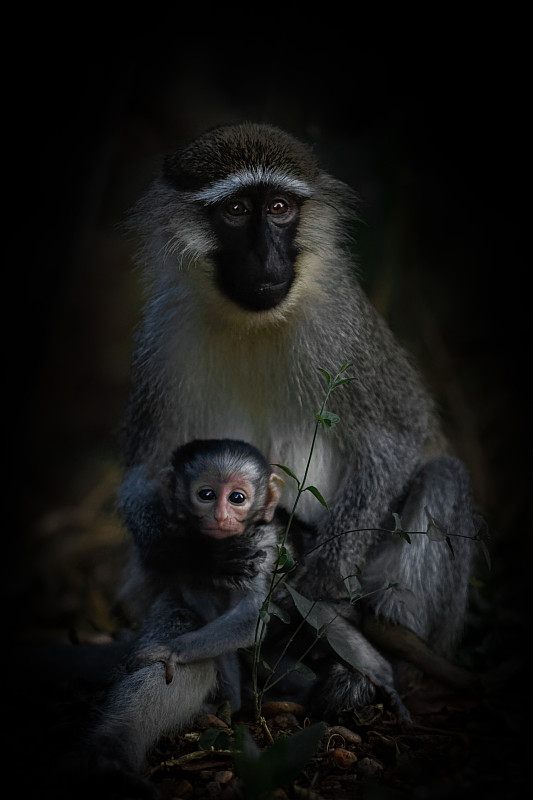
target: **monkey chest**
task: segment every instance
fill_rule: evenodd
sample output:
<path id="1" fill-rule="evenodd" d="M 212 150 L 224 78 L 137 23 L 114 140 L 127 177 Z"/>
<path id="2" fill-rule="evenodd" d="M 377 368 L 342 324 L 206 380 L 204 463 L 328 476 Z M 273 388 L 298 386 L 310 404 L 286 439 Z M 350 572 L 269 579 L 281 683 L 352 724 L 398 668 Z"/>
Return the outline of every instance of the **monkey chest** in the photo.
<path id="1" fill-rule="evenodd" d="M 193 611 L 206 623 L 218 618 L 223 614 L 235 607 L 240 601 L 244 595 L 243 590 L 233 589 L 216 588 L 216 592 L 212 587 L 201 587 L 195 586 L 181 585 L 181 600 L 189 609 Z"/>
<path id="2" fill-rule="evenodd" d="M 260 345 L 253 337 L 232 339 L 218 331 L 218 335 L 206 335 L 191 348 L 177 347 L 173 353 L 173 370 L 176 376 L 172 417 L 163 424 L 174 433 L 172 446 L 183 444 L 194 439 L 223 438 L 243 440 L 255 446 L 271 463 L 286 466 L 302 481 L 311 453 L 316 416 L 322 402 L 323 388 L 311 365 L 298 372 L 283 341 L 268 340 Z M 336 432 L 321 430 L 315 444 L 306 483 L 317 487 L 326 500 L 331 499 L 338 488 L 343 470 L 344 457 L 340 451 Z M 299 514 L 310 522 L 316 522 L 324 509 L 310 493 L 304 493 L 299 508 Z M 281 505 L 291 509 L 297 490 L 296 482 L 287 477 Z"/>

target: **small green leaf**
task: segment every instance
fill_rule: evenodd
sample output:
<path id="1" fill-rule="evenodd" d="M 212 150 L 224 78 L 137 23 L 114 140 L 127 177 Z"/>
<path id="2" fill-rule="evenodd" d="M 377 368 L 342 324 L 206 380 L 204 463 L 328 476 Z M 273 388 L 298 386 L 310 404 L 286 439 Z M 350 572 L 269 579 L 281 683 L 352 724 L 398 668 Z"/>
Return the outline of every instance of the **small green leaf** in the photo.
<path id="1" fill-rule="evenodd" d="M 291 553 L 287 549 L 284 545 L 278 545 L 278 555 L 275 572 L 278 573 L 287 573 L 293 569 L 297 565 Z"/>
<path id="2" fill-rule="evenodd" d="M 481 515 L 474 513 L 473 516 L 473 522 L 476 529 L 476 534 L 474 538 L 477 540 L 486 540 L 491 539 L 487 523 Z"/>
<path id="3" fill-rule="evenodd" d="M 297 662 L 295 666 L 293 671 L 297 672 L 300 676 L 306 680 L 315 680 L 317 676 L 315 672 L 306 665 L 301 662 Z"/>
<path id="4" fill-rule="evenodd" d="M 285 585 L 292 597 L 297 609 L 302 616 L 310 621 L 309 618 L 315 605 L 315 602 L 310 600 L 302 595 L 295 589 L 288 584 Z"/>
<path id="5" fill-rule="evenodd" d="M 327 382 L 328 387 L 329 386 L 331 382 L 331 377 L 329 373 L 325 370 L 319 367 L 318 366 L 317 370 L 322 373 L 325 377 Z"/>
<path id="6" fill-rule="evenodd" d="M 357 658 L 357 653 L 347 639 L 343 636 L 331 625 L 325 632 L 327 640 L 334 651 L 345 661 L 359 671 L 364 673 L 364 668 Z"/>
<path id="7" fill-rule="evenodd" d="M 395 527 L 394 532 L 403 531 L 403 528 L 400 516 L 396 513 L 394 511 L 392 515 L 395 521 Z"/>
<path id="8" fill-rule="evenodd" d="M 348 592 L 350 603 L 354 604 L 358 600 L 362 597 L 362 587 L 356 575 L 353 574 L 346 576 L 343 580 L 344 583 Z"/>
<path id="9" fill-rule="evenodd" d="M 353 363 L 351 362 L 347 362 L 340 368 L 339 373 L 339 374 L 345 372 L 345 371 L 353 366 Z"/>
<path id="10" fill-rule="evenodd" d="M 287 583 L 286 587 L 292 597 L 296 607 L 301 615 L 312 627 L 316 629 L 317 633 L 334 618 L 335 612 L 330 609 L 324 607 L 316 601 L 312 601 L 302 595 Z"/>
<path id="11" fill-rule="evenodd" d="M 389 582 L 388 585 L 383 587 L 386 590 L 391 590 L 394 594 L 397 600 L 401 603 L 416 617 L 418 612 L 416 595 L 409 589 L 400 585 L 398 582 Z"/>
<path id="12" fill-rule="evenodd" d="M 484 555 L 489 571 L 491 570 L 491 559 L 489 551 L 485 543 L 485 542 L 480 539 L 479 544 Z"/>
<path id="13" fill-rule="evenodd" d="M 270 614 L 275 616 L 279 618 L 283 622 L 286 624 L 290 623 L 290 616 L 286 610 L 280 607 L 271 601 L 269 604 L 269 610 Z"/>
<path id="14" fill-rule="evenodd" d="M 344 384 L 355 380 L 355 377 L 350 377 L 348 378 L 340 379 L 336 381 L 334 383 L 332 388 L 335 389 Z"/>
<path id="15" fill-rule="evenodd" d="M 427 536 L 429 541 L 436 542 L 442 542 L 446 540 L 446 535 L 448 534 L 442 532 L 439 528 L 435 527 L 432 523 L 428 523 L 427 529 L 425 532 Z"/>
<path id="16" fill-rule="evenodd" d="M 406 531 L 400 530 L 396 531 L 395 531 L 400 537 L 401 538 L 405 540 L 410 544 L 411 544 L 411 539 L 409 535 Z"/>
<path id="17" fill-rule="evenodd" d="M 326 509 L 328 508 L 327 504 L 325 500 L 319 491 L 315 486 L 309 486 L 305 487 L 304 491 L 309 491 Z"/>
<path id="18" fill-rule="evenodd" d="M 238 749 L 234 753 L 234 763 L 236 771 L 243 784 L 244 796 L 247 800 L 256 800 L 270 798 L 275 790 L 293 781 L 315 754 L 325 731 L 324 722 L 308 726 L 294 735 L 279 737 L 271 747 L 261 752 L 244 726 L 236 726 L 235 737 Z"/>
<path id="19" fill-rule="evenodd" d="M 430 513 L 428 508 L 426 505 L 424 509 L 429 522 L 426 533 L 431 541 L 444 541 L 448 534 L 446 527 Z"/>
<path id="20" fill-rule="evenodd" d="M 332 427 L 332 425 L 336 424 L 340 421 L 340 417 L 334 413 L 329 411 L 325 411 L 321 413 L 323 414 L 317 413 L 316 417 L 318 421 L 328 428 Z"/>
<path id="21" fill-rule="evenodd" d="M 448 535 L 445 540 L 447 545 L 449 549 L 451 554 L 451 558 L 454 560 L 455 559 L 455 555 L 451 541 L 450 536 Z"/>
<path id="22" fill-rule="evenodd" d="M 222 730 L 219 728 L 209 728 L 202 733 L 198 741 L 199 749 L 206 750 L 228 750 L 230 742 L 230 731 Z"/>
<path id="23" fill-rule="evenodd" d="M 272 465 L 277 467 L 283 471 L 289 476 L 293 478 L 297 483 L 299 488 L 300 486 L 300 482 L 294 473 L 287 467 L 283 465 L 279 464 L 274 464 Z"/>

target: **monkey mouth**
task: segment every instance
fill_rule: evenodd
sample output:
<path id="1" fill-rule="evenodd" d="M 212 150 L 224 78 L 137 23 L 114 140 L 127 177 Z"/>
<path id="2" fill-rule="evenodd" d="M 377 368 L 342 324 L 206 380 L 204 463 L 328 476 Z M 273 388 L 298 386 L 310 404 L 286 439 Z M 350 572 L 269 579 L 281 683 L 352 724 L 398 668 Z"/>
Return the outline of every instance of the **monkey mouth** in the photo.
<path id="1" fill-rule="evenodd" d="M 276 306 L 285 298 L 291 285 L 291 281 L 284 281 L 279 283 L 263 283 L 258 286 L 254 293 L 250 304 L 253 310 L 267 310 Z"/>
<path id="2" fill-rule="evenodd" d="M 223 539 L 239 535 L 241 531 L 238 527 L 233 527 L 224 529 L 219 527 L 205 527 L 203 531 L 205 535 L 215 539 Z"/>
<path id="3" fill-rule="evenodd" d="M 275 292 L 284 289 L 288 285 L 288 281 L 285 281 L 277 283 L 261 283 L 258 289 L 258 294 L 261 294 L 265 292 Z"/>

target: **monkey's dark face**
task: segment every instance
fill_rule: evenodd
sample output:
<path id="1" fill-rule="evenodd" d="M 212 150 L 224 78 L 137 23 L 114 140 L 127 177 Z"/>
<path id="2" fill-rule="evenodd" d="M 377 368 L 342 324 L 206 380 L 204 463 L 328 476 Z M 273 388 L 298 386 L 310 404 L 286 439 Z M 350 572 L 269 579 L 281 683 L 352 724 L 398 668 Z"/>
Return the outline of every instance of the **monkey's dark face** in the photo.
<path id="1" fill-rule="evenodd" d="M 300 202 L 292 195 L 267 186 L 251 186 L 211 207 L 212 220 L 218 244 L 214 259 L 216 264 L 218 285 L 223 293 L 243 308 L 253 311 L 263 311 L 275 307 L 287 296 L 294 279 L 294 264 L 298 252 L 295 242 L 300 213 Z"/>

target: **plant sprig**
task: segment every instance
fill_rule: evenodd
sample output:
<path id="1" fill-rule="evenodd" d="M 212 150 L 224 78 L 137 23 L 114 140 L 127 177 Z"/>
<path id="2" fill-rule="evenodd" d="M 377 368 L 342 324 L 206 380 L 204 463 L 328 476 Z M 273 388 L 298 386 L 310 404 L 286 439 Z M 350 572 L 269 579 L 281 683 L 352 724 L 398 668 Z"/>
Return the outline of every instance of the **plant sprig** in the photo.
<path id="1" fill-rule="evenodd" d="M 297 483 L 297 493 L 286 525 L 281 544 L 278 548 L 278 557 L 272 573 L 269 589 L 260 611 L 256 626 L 254 645 L 252 675 L 257 718 L 260 717 L 262 693 L 258 691 L 258 672 L 261 662 L 261 650 L 268 622 L 272 613 L 283 619 L 279 609 L 272 601 L 275 591 L 286 576 L 296 566 L 286 547 L 287 538 L 302 494 L 307 491 L 311 493 L 324 508 L 328 508 L 326 501 L 317 487 L 313 485 L 307 485 L 307 479 L 318 433 L 320 426 L 329 429 L 340 421 L 340 417 L 336 414 L 327 410 L 327 404 L 333 391 L 339 387 L 355 379 L 355 377 L 346 377 L 345 373 L 353 365 L 347 361 L 333 377 L 323 368 L 317 368 L 325 379 L 327 388 L 320 410 L 316 415 L 316 420 L 310 449 L 303 476 L 301 481 L 290 468 L 281 464 L 274 464 Z"/>

